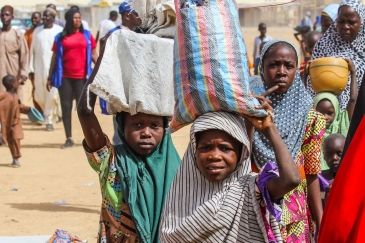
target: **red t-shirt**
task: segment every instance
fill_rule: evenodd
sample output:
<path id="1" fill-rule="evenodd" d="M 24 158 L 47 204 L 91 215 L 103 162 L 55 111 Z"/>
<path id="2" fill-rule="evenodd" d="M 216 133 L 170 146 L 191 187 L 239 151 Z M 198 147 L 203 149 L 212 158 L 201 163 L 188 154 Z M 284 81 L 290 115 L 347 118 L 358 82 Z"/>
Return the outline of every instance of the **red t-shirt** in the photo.
<path id="1" fill-rule="evenodd" d="M 67 78 L 78 79 L 84 79 L 86 76 L 86 61 L 87 43 L 85 38 L 82 32 L 77 32 L 69 36 L 64 37 L 62 41 L 63 53 L 63 77 Z M 92 50 L 96 48 L 96 42 L 91 34 L 90 42 L 91 40 L 91 48 Z M 57 52 L 56 41 L 52 47 L 53 52 Z"/>

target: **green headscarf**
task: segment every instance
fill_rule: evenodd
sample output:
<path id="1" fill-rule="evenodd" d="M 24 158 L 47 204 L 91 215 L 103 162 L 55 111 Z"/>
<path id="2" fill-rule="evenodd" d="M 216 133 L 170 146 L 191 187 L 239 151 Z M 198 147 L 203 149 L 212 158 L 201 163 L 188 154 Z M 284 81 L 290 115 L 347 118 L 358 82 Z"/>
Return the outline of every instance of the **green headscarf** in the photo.
<path id="1" fill-rule="evenodd" d="M 337 98 L 333 93 L 327 92 L 321 92 L 316 95 L 314 99 L 314 107 L 316 108 L 319 103 L 324 99 L 329 100 L 332 104 L 334 108 L 335 112 L 335 116 L 333 121 L 329 128 L 326 130 L 324 137 L 325 140 L 327 136 L 337 133 L 341 134 L 346 137 L 349 127 L 350 123 L 347 110 L 342 111 L 341 113 L 340 108 L 339 102 Z M 329 168 L 327 164 L 324 160 L 323 152 L 323 148 L 322 150 L 321 156 L 322 160 L 322 170 L 328 170 Z"/>
<path id="2" fill-rule="evenodd" d="M 115 147 L 116 167 L 121 180 L 123 197 L 130 210 L 137 233 L 140 241 L 144 243 L 153 243 L 160 242 L 158 233 L 160 217 L 166 196 L 180 164 L 181 160 L 172 142 L 171 135 L 165 132 L 162 140 L 153 153 L 147 156 L 141 156 L 135 153 L 128 145 L 124 136 L 124 117 L 123 113 L 118 113 L 116 117 L 118 125 L 118 133 L 123 143 Z M 164 117 L 165 125 L 167 125 L 167 119 Z"/>

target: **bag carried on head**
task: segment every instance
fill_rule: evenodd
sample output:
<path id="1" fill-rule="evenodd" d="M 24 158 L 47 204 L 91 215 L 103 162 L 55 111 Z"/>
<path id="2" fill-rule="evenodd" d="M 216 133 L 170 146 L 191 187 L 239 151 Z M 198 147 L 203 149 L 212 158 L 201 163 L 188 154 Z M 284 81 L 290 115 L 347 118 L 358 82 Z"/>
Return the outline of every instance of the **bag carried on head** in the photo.
<path id="1" fill-rule="evenodd" d="M 249 76 L 248 63 L 244 41 L 239 23 L 238 14 L 234 0 L 204 0 L 181 0 L 175 0 L 176 11 L 178 26 L 174 46 L 174 68 L 175 112 L 169 128 L 170 133 L 192 122 L 199 116 L 205 113 L 213 111 L 225 111 L 240 114 L 247 114 L 251 116 L 266 116 L 266 111 L 254 109 L 260 103 L 249 94 Z"/>

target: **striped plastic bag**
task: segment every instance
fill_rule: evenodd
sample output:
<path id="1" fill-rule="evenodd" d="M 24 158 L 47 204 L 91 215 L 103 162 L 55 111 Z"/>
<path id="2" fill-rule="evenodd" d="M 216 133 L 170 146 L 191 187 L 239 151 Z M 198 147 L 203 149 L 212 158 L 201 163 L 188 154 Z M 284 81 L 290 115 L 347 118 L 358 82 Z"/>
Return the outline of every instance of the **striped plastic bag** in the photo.
<path id="1" fill-rule="evenodd" d="M 260 103 L 249 94 L 249 78 L 248 61 L 246 55 L 246 50 L 239 22 L 237 9 L 233 0 L 204 0 L 210 2 L 202 2 L 202 0 L 185 0 L 189 2 L 181 2 L 181 0 L 175 0 L 175 4 L 177 19 L 177 30 L 174 47 L 174 73 L 175 107 L 174 115 L 170 124 L 169 132 L 173 132 L 194 121 L 199 116 L 210 111 L 225 111 L 240 114 L 247 114 L 253 116 L 265 116 L 267 112 L 253 108 Z"/>

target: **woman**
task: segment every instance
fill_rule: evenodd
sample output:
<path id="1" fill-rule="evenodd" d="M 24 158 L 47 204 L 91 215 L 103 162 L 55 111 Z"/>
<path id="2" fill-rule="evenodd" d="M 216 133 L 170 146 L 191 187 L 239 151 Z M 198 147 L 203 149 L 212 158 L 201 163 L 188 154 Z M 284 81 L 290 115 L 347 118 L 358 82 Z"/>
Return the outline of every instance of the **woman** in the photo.
<path id="1" fill-rule="evenodd" d="M 330 27 L 323 36 L 317 43 L 312 54 L 312 60 L 322 57 L 335 57 L 352 60 L 355 64 L 358 87 L 360 87 L 365 71 L 365 57 L 364 53 L 365 45 L 365 27 L 364 23 L 365 19 L 365 9 L 363 4 L 357 0 L 345 0 L 340 5 L 337 19 Z M 339 99 L 341 111 L 345 110 L 350 98 L 350 89 L 351 75 L 349 75 L 348 85 L 338 98 Z M 307 78 L 307 90 L 313 98 L 316 94 L 311 85 L 310 77 Z"/>
<path id="2" fill-rule="evenodd" d="M 308 204 L 310 205 L 316 224 L 320 225 L 322 214 L 322 207 L 319 184 L 317 175 L 321 172 L 321 162 L 320 157 L 322 140 L 325 129 L 325 120 L 323 116 L 312 108 L 312 100 L 306 91 L 300 78 L 300 74 L 298 68 L 298 54 L 293 44 L 283 40 L 275 40 L 266 44 L 263 49 L 261 57 L 261 78 L 264 84 L 265 89 L 271 88 L 276 85 L 280 87 L 277 91 L 268 97 L 272 101 L 275 117 L 274 121 L 278 128 L 279 132 L 291 154 L 301 175 L 302 182 L 297 188 L 284 196 L 283 213 L 282 220 L 286 227 L 283 235 L 285 242 L 310 242 L 311 234 L 310 235 L 311 222 Z M 271 161 L 275 162 L 275 156 L 273 147 L 264 136 L 256 131 L 254 134 L 253 147 L 253 157 L 255 170 L 263 168 L 267 161 Z"/>
<path id="3" fill-rule="evenodd" d="M 53 46 L 53 53 L 48 79 L 47 87 L 48 92 L 52 86 L 58 88 L 59 92 L 63 117 L 63 122 L 67 140 L 61 148 L 66 149 L 74 146 L 74 142 L 72 138 L 71 123 L 72 102 L 74 98 L 78 101 L 87 79 L 91 73 L 92 69 L 91 68 L 92 61 L 95 63 L 98 57 L 96 50 L 96 44 L 94 38 L 88 30 L 84 30 L 81 21 L 81 14 L 76 10 L 72 9 L 65 13 L 66 24 L 64 30 L 55 37 L 55 42 Z"/>
<path id="4" fill-rule="evenodd" d="M 322 11 L 321 16 L 321 29 L 323 35 L 337 18 L 338 14 L 339 4 L 330 4 Z"/>
<path id="5" fill-rule="evenodd" d="M 275 149 L 278 163 L 278 167 L 269 162 L 260 175 L 251 172 L 250 157 L 250 150 L 252 138 L 248 136 L 243 119 L 237 115 L 225 112 L 210 112 L 199 117 L 193 124 L 191 128 L 189 145 L 169 192 L 161 218 L 160 237 L 162 242 L 276 242 L 282 242 L 278 224 L 280 217 L 277 200 L 300 183 L 300 176 L 288 150 L 285 146 L 270 115 L 262 119 L 246 117 L 253 125 L 269 139 Z M 266 215 L 266 207 L 271 215 Z"/>

